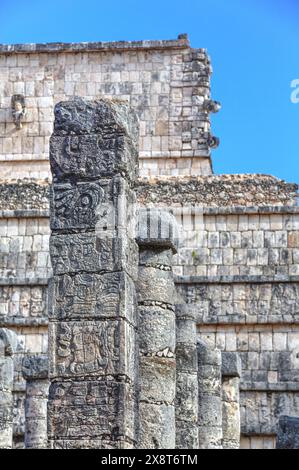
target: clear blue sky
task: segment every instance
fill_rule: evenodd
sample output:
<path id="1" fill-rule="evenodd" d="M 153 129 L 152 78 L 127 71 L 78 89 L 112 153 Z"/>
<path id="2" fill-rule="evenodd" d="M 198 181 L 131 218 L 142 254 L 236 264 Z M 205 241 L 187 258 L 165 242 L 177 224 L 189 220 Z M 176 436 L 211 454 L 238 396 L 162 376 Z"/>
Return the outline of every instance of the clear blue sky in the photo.
<path id="1" fill-rule="evenodd" d="M 215 173 L 268 173 L 299 184 L 299 105 L 291 102 L 291 81 L 299 78 L 299 0 L 125 0 L 21 0 L 0 0 L 0 43 L 105 41 L 118 40 L 162 39 L 176 38 L 179 33 L 188 32 L 192 47 L 206 47 L 211 56 L 214 70 L 212 85 L 213 97 L 221 102 L 224 108 L 213 118 L 213 132 L 222 139 L 219 149 L 213 152 L 214 169 Z"/>

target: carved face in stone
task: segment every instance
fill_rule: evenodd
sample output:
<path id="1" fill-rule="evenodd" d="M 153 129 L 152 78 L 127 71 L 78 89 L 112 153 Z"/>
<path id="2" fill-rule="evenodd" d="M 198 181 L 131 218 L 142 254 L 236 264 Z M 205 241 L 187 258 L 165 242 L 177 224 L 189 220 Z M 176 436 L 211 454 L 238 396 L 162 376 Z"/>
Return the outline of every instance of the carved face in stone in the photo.
<path id="1" fill-rule="evenodd" d="M 23 111 L 23 107 L 21 102 L 20 101 L 16 101 L 14 105 L 14 111 L 18 113 L 24 112 Z"/>

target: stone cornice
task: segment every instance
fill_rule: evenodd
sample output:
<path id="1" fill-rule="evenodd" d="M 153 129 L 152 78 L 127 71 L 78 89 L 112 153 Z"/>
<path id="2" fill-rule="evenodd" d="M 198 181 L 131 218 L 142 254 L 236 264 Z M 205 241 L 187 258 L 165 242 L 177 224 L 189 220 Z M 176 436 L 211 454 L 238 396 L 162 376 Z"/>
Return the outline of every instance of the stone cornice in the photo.
<path id="1" fill-rule="evenodd" d="M 299 276 L 295 275 L 290 276 L 286 275 L 266 276 L 261 275 L 251 276 L 239 275 L 231 276 L 227 275 L 212 276 L 175 276 L 175 284 L 229 284 L 238 283 L 236 284 L 251 283 L 255 284 L 262 283 L 299 283 Z"/>
<path id="2" fill-rule="evenodd" d="M 177 39 L 171 40 L 154 40 L 132 41 L 102 42 L 91 42 L 69 43 L 58 42 L 48 43 L 10 44 L 0 44 L 0 54 L 38 53 L 55 53 L 98 52 L 102 52 L 150 50 L 181 49 L 190 48 L 189 40 L 186 35 L 179 35 Z M 206 52 L 202 49 L 202 53 Z"/>

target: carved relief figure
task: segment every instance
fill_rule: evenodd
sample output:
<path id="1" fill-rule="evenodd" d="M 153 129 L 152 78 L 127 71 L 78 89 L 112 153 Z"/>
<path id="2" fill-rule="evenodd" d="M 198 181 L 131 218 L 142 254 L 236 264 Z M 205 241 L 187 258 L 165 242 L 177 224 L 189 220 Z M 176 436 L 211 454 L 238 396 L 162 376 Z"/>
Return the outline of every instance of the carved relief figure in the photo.
<path id="1" fill-rule="evenodd" d="M 103 188 L 98 185 L 79 184 L 76 186 L 66 185 L 58 186 L 55 191 L 54 207 L 55 213 L 54 224 L 55 228 L 79 227 L 94 226 L 96 221 L 96 211 L 97 207 L 105 198 L 105 192 Z"/>
<path id="2" fill-rule="evenodd" d="M 25 117 L 26 113 L 25 100 L 23 95 L 13 95 L 12 97 L 12 101 L 11 105 L 12 111 L 13 120 L 16 127 L 19 131 L 22 127 L 22 119 Z"/>
<path id="3" fill-rule="evenodd" d="M 72 375 L 99 372 L 105 372 L 108 366 L 109 346 L 108 336 L 109 334 L 109 326 L 106 321 L 98 325 L 85 323 L 83 327 L 81 323 L 74 323 L 70 324 L 64 323 L 60 324 L 58 328 L 57 341 L 57 354 L 60 358 L 58 361 L 60 370 Z"/>

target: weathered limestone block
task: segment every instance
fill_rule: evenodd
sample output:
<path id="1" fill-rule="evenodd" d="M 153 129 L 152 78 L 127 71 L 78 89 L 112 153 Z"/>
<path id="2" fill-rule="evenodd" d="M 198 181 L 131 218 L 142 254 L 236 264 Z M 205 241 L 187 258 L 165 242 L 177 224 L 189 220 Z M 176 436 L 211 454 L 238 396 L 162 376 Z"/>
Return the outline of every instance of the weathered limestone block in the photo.
<path id="1" fill-rule="evenodd" d="M 0 331 L 0 448 L 12 448 L 13 444 L 13 396 L 12 392 L 13 388 L 14 370 L 13 355 L 17 348 L 18 341 L 17 340 L 17 335 L 13 332 L 5 328 L 1 328 Z"/>
<path id="2" fill-rule="evenodd" d="M 184 449 L 193 449 L 198 448 L 198 381 L 197 346 L 196 323 L 196 313 L 190 305 L 181 304 L 176 306 L 176 380 L 176 448 Z"/>
<path id="3" fill-rule="evenodd" d="M 22 363 L 22 368 L 23 376 L 26 380 L 25 420 L 25 447 L 34 449 L 41 448 L 47 448 L 48 441 L 47 432 L 47 404 L 49 388 L 48 371 L 48 360 L 47 356 L 39 355 L 34 356 L 25 356 Z"/>
<path id="4" fill-rule="evenodd" d="M 115 228 L 128 230 L 129 224 L 134 216 L 134 207 L 135 197 L 127 181 L 122 176 L 115 176 L 111 179 L 106 179 L 94 182 L 83 182 L 61 183 L 53 184 L 50 193 L 50 226 L 52 230 L 81 229 L 115 230 Z"/>
<path id="5" fill-rule="evenodd" d="M 222 431 L 221 426 L 211 426 L 205 425 L 203 426 L 199 426 L 198 429 L 198 443 L 199 449 L 222 449 Z"/>
<path id="6" fill-rule="evenodd" d="M 165 247 L 160 248 L 156 246 L 152 249 L 148 249 L 144 252 L 141 251 L 139 254 L 139 266 L 154 267 L 160 267 L 165 270 L 171 271 L 172 267 L 173 252 L 171 248 L 167 249 L 163 248 Z"/>
<path id="7" fill-rule="evenodd" d="M 138 288 L 137 295 L 139 304 L 152 305 L 173 305 L 175 290 L 174 292 L 173 276 L 172 271 L 165 270 L 149 267 L 140 266 L 138 278 Z"/>
<path id="8" fill-rule="evenodd" d="M 227 377 L 236 377 L 240 378 L 242 374 L 242 368 L 241 359 L 238 353 L 232 352 L 222 352 L 222 376 Z"/>
<path id="9" fill-rule="evenodd" d="M 112 440 L 104 436 L 103 438 L 99 439 L 59 439 L 51 440 L 50 443 L 51 449 L 98 449 L 132 449 L 136 443 L 128 438 L 115 438 Z"/>
<path id="10" fill-rule="evenodd" d="M 59 103 L 55 108 L 54 132 L 50 142 L 51 168 L 54 180 L 70 179 L 75 178 L 79 180 L 90 180 L 117 174 L 124 174 L 129 178 L 135 179 L 138 171 L 138 155 L 136 143 L 138 139 L 138 130 L 136 114 L 123 102 L 119 100 L 112 100 L 88 101 L 77 97 L 72 101 Z"/>
<path id="11" fill-rule="evenodd" d="M 55 277 L 51 280 L 49 288 L 55 291 L 50 295 L 52 302 L 49 306 L 49 317 L 54 320 L 86 320 L 122 318 L 134 325 L 136 324 L 136 298 L 135 287 L 131 277 L 124 272 L 116 272 L 104 274 L 84 273 L 72 275 L 67 274 Z"/>
<path id="12" fill-rule="evenodd" d="M 6 391 L 0 390 L 0 401 L 1 399 L 0 406 L 0 448 L 12 448 L 13 442 L 13 406 L 12 395 L 11 391 L 4 392 Z"/>
<path id="13" fill-rule="evenodd" d="M 198 382 L 197 377 L 195 377 L 188 372 L 180 372 L 179 375 L 177 370 L 176 391 L 176 408 L 177 420 L 180 420 L 180 423 L 176 425 L 177 429 L 185 423 L 182 422 L 188 423 L 188 427 L 195 423 L 197 428 L 198 410 Z"/>
<path id="14" fill-rule="evenodd" d="M 91 440 L 111 436 L 113 441 L 123 436 L 134 439 L 134 391 L 132 385 L 122 380 L 116 380 L 111 377 L 103 377 L 96 380 L 63 382 L 56 382 L 51 385 L 49 394 L 50 400 L 48 411 L 50 419 L 49 434 L 49 439 L 73 439 L 80 435 L 80 440 L 85 438 Z"/>
<path id="15" fill-rule="evenodd" d="M 146 356 L 154 355 L 160 357 L 174 357 L 175 351 L 175 335 L 169 335 L 169 332 L 175 331 L 175 318 L 172 310 L 166 309 L 159 306 L 142 306 L 144 305 L 138 307 L 139 319 L 139 323 L 138 327 L 139 333 L 139 347 L 140 353 Z"/>
<path id="16" fill-rule="evenodd" d="M 226 449 L 240 448 L 240 409 L 239 404 L 235 402 L 230 403 L 224 401 L 222 407 L 223 431 L 223 448 Z"/>
<path id="17" fill-rule="evenodd" d="M 150 448 L 167 449 L 175 447 L 175 418 L 176 368 L 175 349 L 176 339 L 174 306 L 175 294 L 172 270 L 172 255 L 176 248 L 177 239 L 176 234 L 176 226 L 174 218 L 165 211 L 153 211 L 141 210 L 139 215 L 137 240 L 140 245 L 140 261 L 137 288 L 140 346 L 139 354 L 140 386 L 139 417 L 139 431 L 138 448 Z"/>
<path id="18" fill-rule="evenodd" d="M 277 434 L 276 449 L 299 449 L 299 418 L 297 417 L 281 416 L 279 420 L 278 432 Z"/>
<path id="19" fill-rule="evenodd" d="M 240 379 L 242 371 L 240 357 L 237 353 L 231 352 L 222 352 L 222 419 L 223 441 L 223 448 L 240 448 L 240 436 L 241 432 L 240 425 Z"/>
<path id="20" fill-rule="evenodd" d="M 50 363 L 49 374 L 51 378 L 72 378 L 88 376 L 117 375 L 126 375 L 129 379 L 134 380 L 135 372 L 135 350 L 134 346 L 135 338 L 135 330 L 130 324 L 123 320 L 115 320 L 85 321 L 81 320 L 76 322 L 52 322 L 49 326 L 49 353 Z"/>
<path id="21" fill-rule="evenodd" d="M 136 296 L 134 282 L 137 273 L 138 259 L 138 249 L 135 239 L 135 192 L 131 189 L 137 174 L 137 146 L 138 126 L 136 116 L 124 102 L 102 100 L 91 102 L 76 98 L 71 101 L 58 104 L 55 108 L 54 134 L 51 138 L 50 160 L 54 183 L 51 195 L 51 228 L 50 251 L 54 273 L 49 292 L 50 299 L 49 304 L 49 374 L 52 381 L 49 394 L 48 415 L 50 448 L 125 448 L 134 447 L 136 442 L 135 414 L 137 409 L 137 389 Z"/>
<path id="22" fill-rule="evenodd" d="M 140 400 L 146 402 L 157 403 L 162 402 L 169 405 L 173 405 L 175 398 L 175 359 L 170 359 L 166 357 L 144 357 L 140 356 L 140 374 L 142 377 L 142 384 L 140 392 Z"/>
<path id="23" fill-rule="evenodd" d="M 138 259 L 138 247 L 134 240 L 126 237 L 119 237 L 113 236 L 109 237 L 97 236 L 97 233 L 86 233 L 81 233 L 52 235 L 50 251 L 54 275 L 77 273 L 81 271 L 93 273 L 104 273 L 124 270 L 129 273 L 135 279 L 137 272 L 136 266 Z"/>
<path id="24" fill-rule="evenodd" d="M 139 407 L 140 432 L 139 437 L 139 448 L 148 449 L 173 449 L 175 446 L 175 411 L 174 406 L 166 405 L 162 403 L 158 404 L 144 402 L 140 402 Z"/>
<path id="25" fill-rule="evenodd" d="M 195 345 L 189 344 L 178 343 L 176 347 L 176 352 L 178 364 L 178 368 L 183 372 L 189 371 L 191 375 L 197 371 L 197 350 Z"/>
<path id="26" fill-rule="evenodd" d="M 208 348 L 203 342 L 198 341 L 197 345 L 198 359 L 198 420 L 198 428 L 199 448 L 222 448 L 222 410 L 221 387 L 221 354 L 220 350 Z"/>
<path id="27" fill-rule="evenodd" d="M 48 379 L 48 360 L 47 356 L 43 355 L 33 355 L 31 356 L 24 356 L 22 363 L 22 372 L 24 377 L 27 381 L 29 380 Z"/>
<path id="28" fill-rule="evenodd" d="M 147 247 L 147 253 L 144 253 L 144 257 L 152 259 L 153 247 L 157 247 L 158 251 L 156 256 L 160 257 L 161 255 L 160 262 L 165 259 L 165 256 L 170 256 L 168 250 L 172 249 L 175 254 L 177 251 L 179 236 L 179 230 L 174 216 L 168 211 L 162 209 L 152 208 L 140 209 L 138 213 L 138 218 L 137 241 L 139 245 Z M 143 266 L 145 261 L 142 254 L 139 255 Z M 165 253 L 162 254 L 162 247 L 165 247 Z"/>

